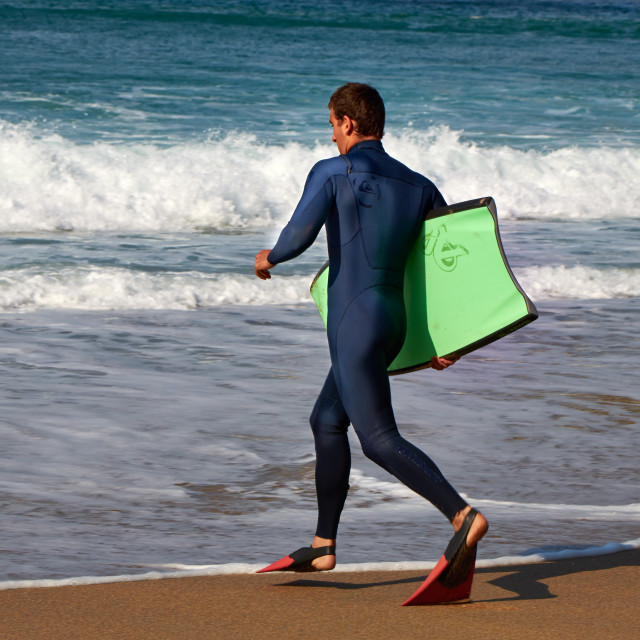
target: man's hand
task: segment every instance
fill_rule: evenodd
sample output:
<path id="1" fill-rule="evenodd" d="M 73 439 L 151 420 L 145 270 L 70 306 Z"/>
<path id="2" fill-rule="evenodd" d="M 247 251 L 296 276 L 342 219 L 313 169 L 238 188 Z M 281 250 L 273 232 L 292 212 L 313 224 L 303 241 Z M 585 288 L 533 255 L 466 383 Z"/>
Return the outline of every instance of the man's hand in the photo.
<path id="1" fill-rule="evenodd" d="M 256 276 L 261 279 L 264 280 L 270 279 L 271 277 L 269 270 L 275 266 L 269 262 L 268 263 L 267 257 L 271 251 L 269 249 L 265 249 L 260 251 L 256 256 L 254 268 Z"/>
<path id="2" fill-rule="evenodd" d="M 449 359 L 433 356 L 430 361 L 431 368 L 441 371 L 452 365 L 459 360 L 459 357 Z"/>

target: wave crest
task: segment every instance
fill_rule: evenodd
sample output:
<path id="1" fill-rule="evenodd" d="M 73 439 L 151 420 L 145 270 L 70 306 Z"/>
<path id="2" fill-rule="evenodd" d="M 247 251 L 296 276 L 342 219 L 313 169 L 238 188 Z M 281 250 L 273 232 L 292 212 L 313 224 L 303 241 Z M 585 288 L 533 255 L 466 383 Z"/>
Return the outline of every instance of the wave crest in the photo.
<path id="1" fill-rule="evenodd" d="M 535 300 L 556 298 L 571 299 L 600 299 L 627 298 L 640 296 L 640 270 L 613 268 L 601 270 L 589 267 L 579 266 L 568 267 L 564 265 L 556 266 L 535 266 L 526 268 L 518 272 L 518 280 L 531 298 Z"/>
<path id="2" fill-rule="evenodd" d="M 0 311 L 32 311 L 37 309 L 120 310 L 146 309 L 151 310 L 169 309 L 182 310 L 230 305 L 288 305 L 312 302 L 309 293 L 310 276 L 275 276 L 267 282 L 258 281 L 253 275 L 237 274 L 207 274 L 196 272 L 147 272 L 115 267 L 67 267 L 57 271 L 41 271 L 34 268 L 16 269 L 3 272 L 0 276 Z M 600 270 L 579 266 L 571 267 L 561 266 L 527 267 L 517 272 L 519 282 L 534 301 L 554 298 L 571 299 L 592 299 L 640 297 L 640 270 L 609 269 Z"/>
<path id="3" fill-rule="evenodd" d="M 128 310 L 139 309 L 156 310 L 163 309 L 184 310 L 225 305 L 297 304 L 310 301 L 308 290 L 308 278 L 300 276 L 274 278 L 265 284 L 254 276 L 234 274 L 208 275 L 195 272 L 183 273 L 147 273 L 118 268 L 84 267 L 63 269 L 55 272 L 35 273 L 29 269 L 4 272 L 0 278 L 0 311 L 31 311 L 44 308 L 52 308 L 87 310 Z"/>
<path id="4" fill-rule="evenodd" d="M 111 231 L 164 232 L 255 228 L 281 225 L 289 217 L 301 193 L 307 173 L 317 160 L 335 155 L 334 145 L 316 143 L 312 147 L 293 142 L 282 145 L 268 145 L 243 132 L 230 133 L 224 138 L 162 146 L 143 144 L 120 145 L 101 142 L 82 146 L 54 134 L 43 134 L 32 126 L 0 123 L 0 232 Z M 389 152 L 416 170 L 432 178 L 450 203 L 488 195 L 495 197 L 501 217 L 586 218 L 639 217 L 635 203 L 640 199 L 640 184 L 635 178 L 640 172 L 640 150 L 633 148 L 589 148 L 571 147 L 548 152 L 499 147 L 484 147 L 462 140 L 461 133 L 441 126 L 424 131 L 407 130 L 386 135 L 384 142 Z"/>

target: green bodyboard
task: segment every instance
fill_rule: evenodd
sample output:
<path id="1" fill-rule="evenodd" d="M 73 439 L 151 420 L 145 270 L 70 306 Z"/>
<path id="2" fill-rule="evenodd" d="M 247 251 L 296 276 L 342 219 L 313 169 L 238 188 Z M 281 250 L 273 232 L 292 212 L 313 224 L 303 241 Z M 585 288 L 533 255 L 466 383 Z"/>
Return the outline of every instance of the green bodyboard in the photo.
<path id="1" fill-rule="evenodd" d="M 488 197 L 436 209 L 429 212 L 407 262 L 404 281 L 404 295 L 407 314 L 407 332 L 403 347 L 388 369 L 390 376 L 427 367 L 432 356 L 461 356 L 490 343 L 526 325 L 538 317 L 536 308 L 519 285 L 508 264 L 499 235 L 497 213 L 493 199 Z M 317 274 L 311 286 L 311 293 L 326 327 L 327 315 L 328 262 Z"/>

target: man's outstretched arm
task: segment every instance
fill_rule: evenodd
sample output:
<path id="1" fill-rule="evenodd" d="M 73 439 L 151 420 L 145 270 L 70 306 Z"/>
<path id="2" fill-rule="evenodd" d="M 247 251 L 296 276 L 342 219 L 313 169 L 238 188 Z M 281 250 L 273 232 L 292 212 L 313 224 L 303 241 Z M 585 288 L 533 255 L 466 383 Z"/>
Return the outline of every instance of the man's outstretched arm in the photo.
<path id="1" fill-rule="evenodd" d="M 308 176 L 302 196 L 291 218 L 282 231 L 273 249 L 269 250 L 262 250 L 257 254 L 254 268 L 256 276 L 263 280 L 270 279 L 269 269 L 282 262 L 295 258 L 308 248 L 314 241 L 325 222 L 334 199 L 333 186 L 330 179 L 335 171 L 335 164 L 332 160 L 322 161 L 316 164 Z M 344 163 L 340 162 L 338 165 L 341 169 Z"/>

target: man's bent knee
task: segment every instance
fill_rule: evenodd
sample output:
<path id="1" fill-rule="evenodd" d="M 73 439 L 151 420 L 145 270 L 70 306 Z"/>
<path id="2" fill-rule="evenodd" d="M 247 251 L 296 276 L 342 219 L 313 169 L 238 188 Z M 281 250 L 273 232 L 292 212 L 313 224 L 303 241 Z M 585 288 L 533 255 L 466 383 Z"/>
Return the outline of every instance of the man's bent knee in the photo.
<path id="1" fill-rule="evenodd" d="M 341 432 L 345 432 L 351 422 L 341 406 L 336 403 L 325 403 L 320 400 L 316 403 L 309 420 L 314 435 L 320 431 L 328 432 L 332 431 Z"/>

